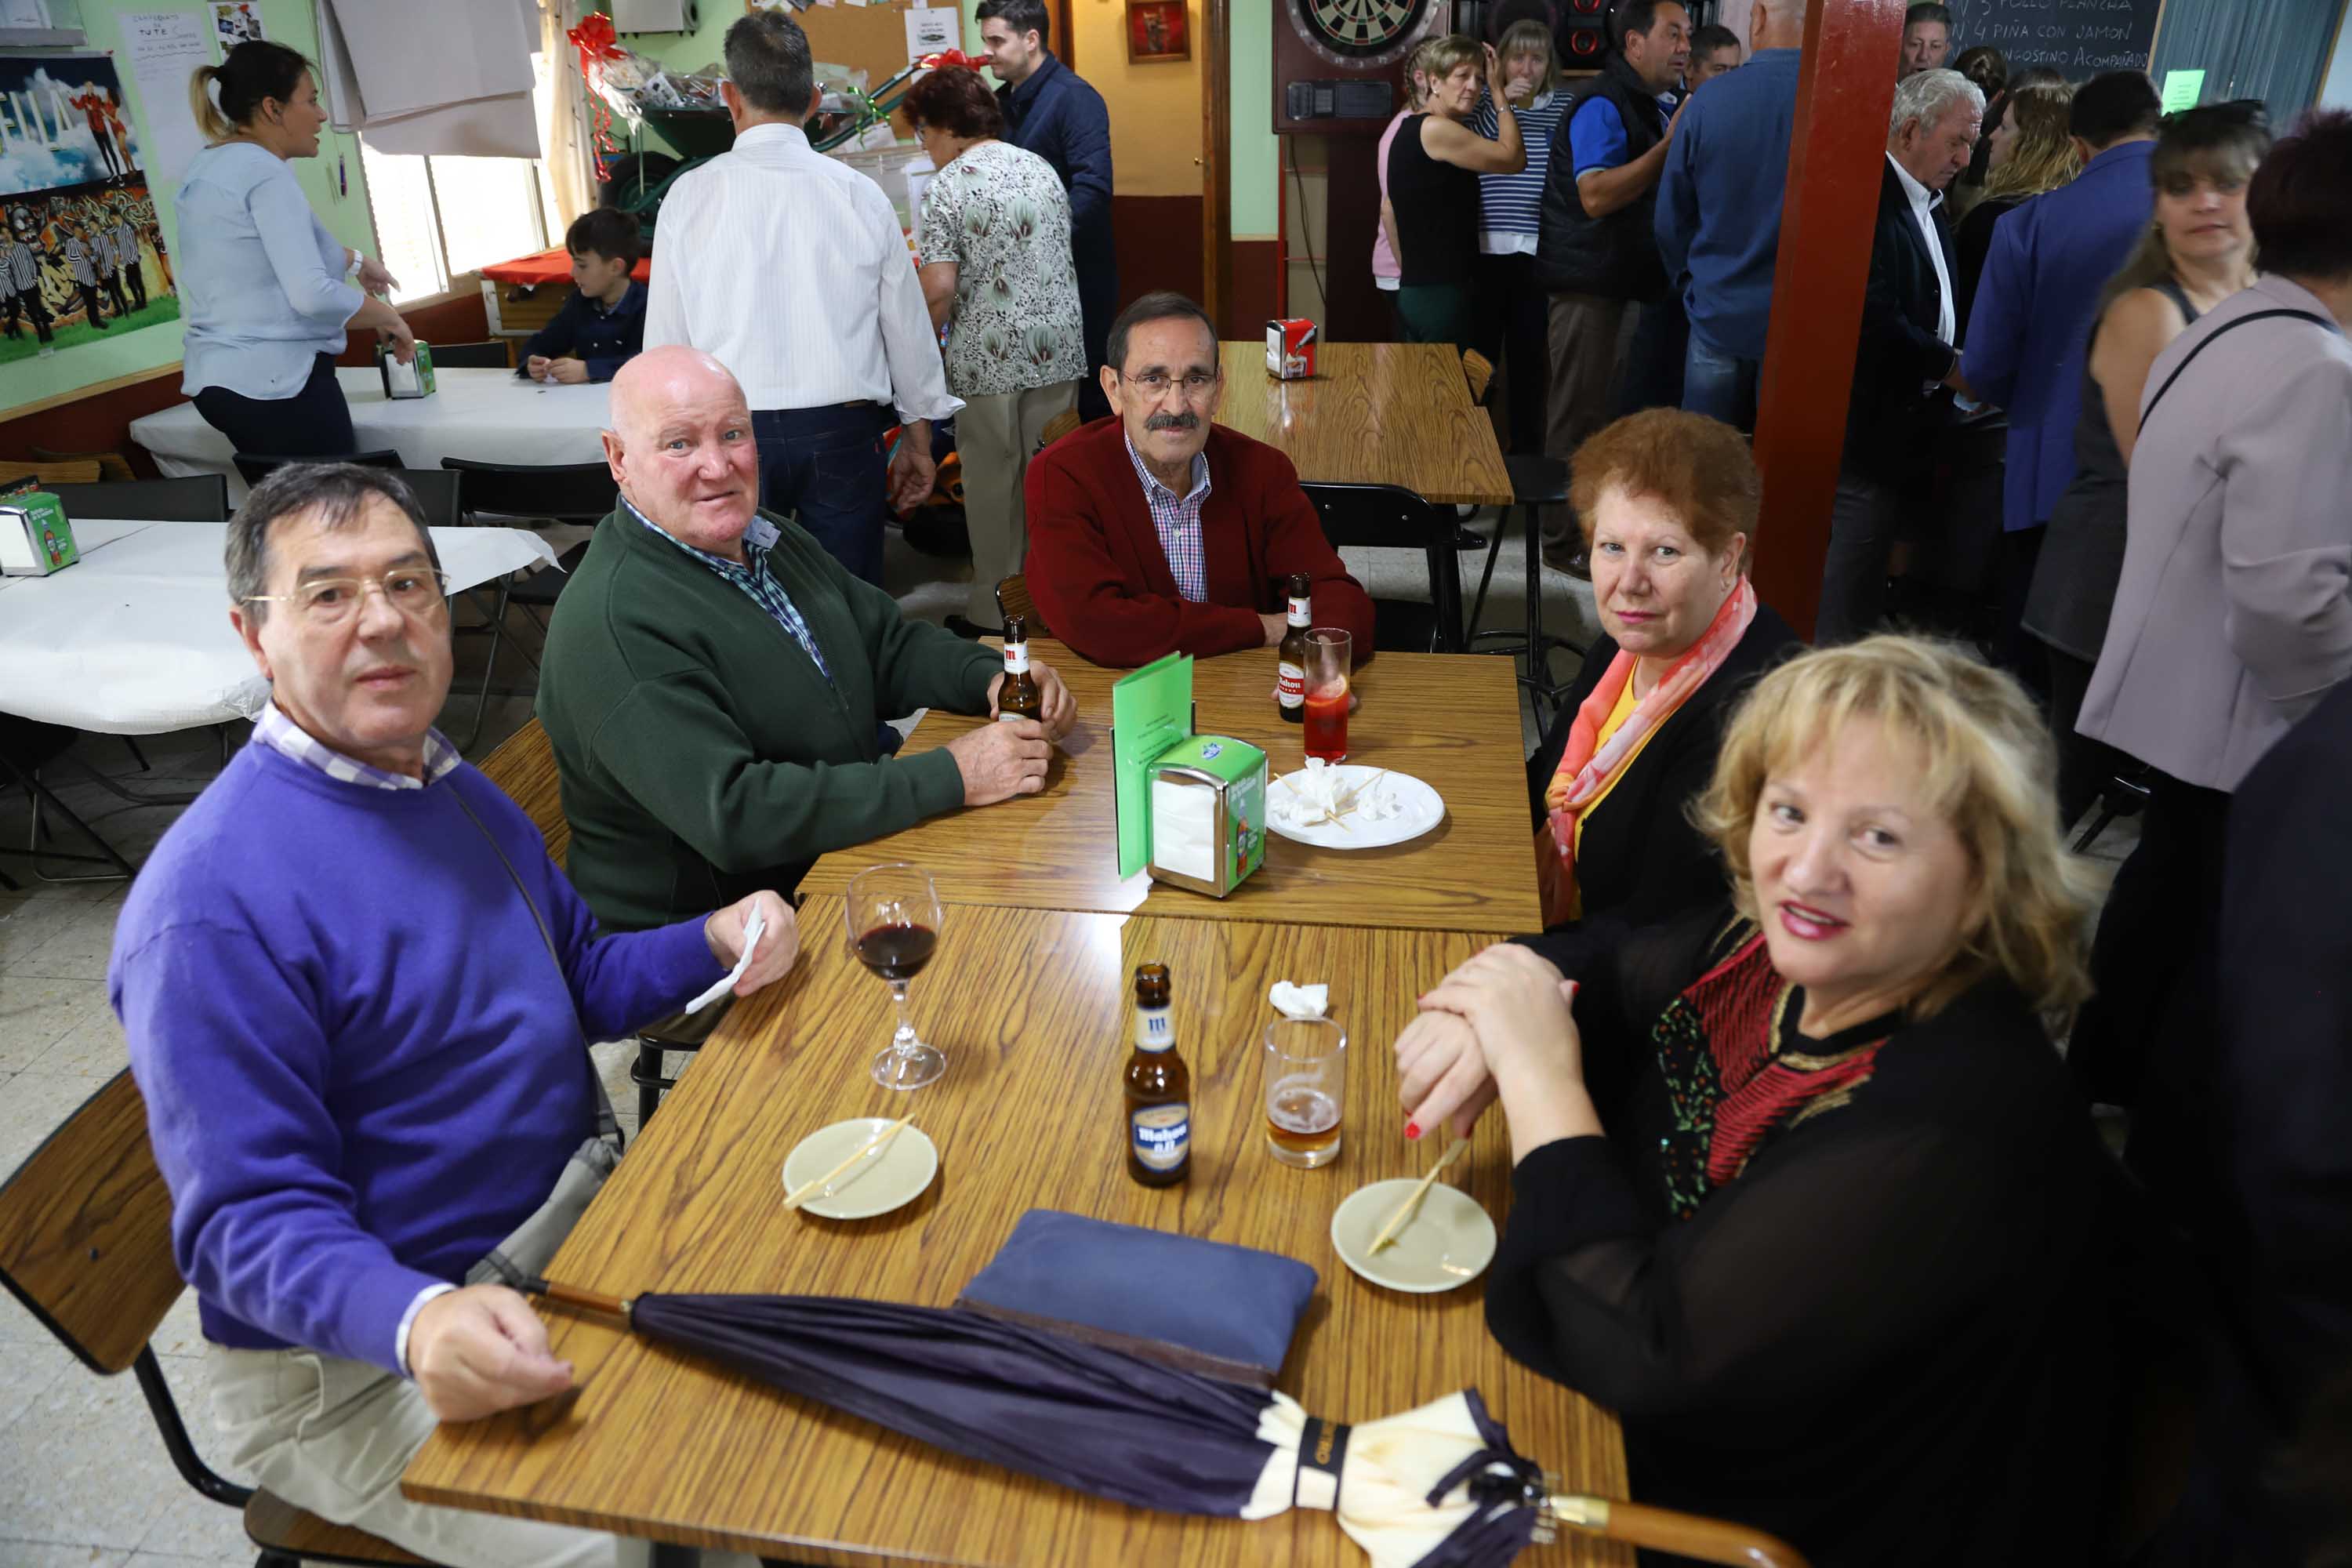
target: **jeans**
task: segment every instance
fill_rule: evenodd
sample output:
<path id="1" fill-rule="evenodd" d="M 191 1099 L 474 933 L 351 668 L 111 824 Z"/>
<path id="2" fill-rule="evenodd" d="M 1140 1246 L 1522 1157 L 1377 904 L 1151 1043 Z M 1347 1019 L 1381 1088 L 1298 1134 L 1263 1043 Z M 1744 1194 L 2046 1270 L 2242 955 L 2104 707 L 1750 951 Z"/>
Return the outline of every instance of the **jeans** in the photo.
<path id="1" fill-rule="evenodd" d="M 303 385 L 289 397 L 257 400 L 222 387 L 205 387 L 192 399 L 201 417 L 227 437 L 238 453 L 312 458 L 347 458 L 358 449 L 349 408 L 336 378 L 333 357 L 320 352 Z"/>
<path id="2" fill-rule="evenodd" d="M 752 421 L 760 464 L 760 506 L 772 512 L 789 514 L 853 575 L 879 586 L 882 571 L 884 526 L 887 510 L 886 431 L 898 422 L 894 411 L 884 404 L 859 404 L 804 409 L 753 411 Z"/>
<path id="3" fill-rule="evenodd" d="M 1753 431 L 1761 361 L 1740 358 L 1708 342 L 1696 324 L 1691 328 L 1685 358 L 1682 408 L 1723 421 L 1748 433 Z"/>

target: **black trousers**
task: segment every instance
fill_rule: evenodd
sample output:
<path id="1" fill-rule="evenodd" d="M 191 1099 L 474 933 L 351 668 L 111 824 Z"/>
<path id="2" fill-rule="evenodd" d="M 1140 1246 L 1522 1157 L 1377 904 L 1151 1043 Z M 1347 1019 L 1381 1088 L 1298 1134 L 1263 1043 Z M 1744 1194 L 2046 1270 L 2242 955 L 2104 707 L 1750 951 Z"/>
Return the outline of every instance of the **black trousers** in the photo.
<path id="1" fill-rule="evenodd" d="M 325 458 L 347 457 L 358 450 L 349 408 L 335 377 L 333 357 L 320 352 L 304 385 L 289 398 L 256 399 L 217 386 L 198 390 L 193 400 L 200 416 L 226 435 L 238 453 Z"/>
<path id="2" fill-rule="evenodd" d="M 2050 722 L 2059 759 L 2058 793 L 2062 821 L 2070 826 L 2096 800 L 2107 780 L 2118 773 L 2138 773 L 2142 764 L 2110 745 L 2078 732 L 2075 728 L 2095 663 L 2044 644 L 2050 679 Z"/>
<path id="3" fill-rule="evenodd" d="M 97 331 L 109 331 L 100 309 L 100 299 L 96 283 L 77 283 L 76 287 L 83 301 L 88 323 Z"/>
<path id="4" fill-rule="evenodd" d="M 1534 255 L 1523 254 L 1480 256 L 1476 259 L 1475 344 L 1504 377 L 1508 452 L 1542 454 L 1549 402 L 1549 356 L 1548 346 L 1549 296 L 1536 284 Z"/>
<path id="5" fill-rule="evenodd" d="M 20 335 L 20 315 L 30 315 L 39 343 L 47 344 L 53 341 L 52 317 L 46 308 L 37 281 L 31 289 L 9 294 L 5 304 L 6 317 L 5 332 L 11 336 Z"/>
<path id="6" fill-rule="evenodd" d="M 2126 1159 L 2160 1197 L 2176 1197 L 2181 1177 L 2200 1168 L 2201 1089 L 2213 1036 L 2213 971 L 2231 795 L 2156 773 L 2138 845 L 2116 872 L 2094 942 L 2089 967 L 2096 993 L 2075 1021 L 2068 1050 L 2069 1068 L 2093 1100 L 2136 1108 Z"/>
<path id="7" fill-rule="evenodd" d="M 143 310 L 149 302 L 147 291 L 141 265 L 134 262 L 126 264 L 122 275 L 126 279 L 135 301 L 134 308 Z"/>
<path id="8" fill-rule="evenodd" d="M 118 318 L 129 314 L 131 309 L 124 287 L 122 275 L 120 268 L 107 272 L 103 277 L 102 283 Z"/>

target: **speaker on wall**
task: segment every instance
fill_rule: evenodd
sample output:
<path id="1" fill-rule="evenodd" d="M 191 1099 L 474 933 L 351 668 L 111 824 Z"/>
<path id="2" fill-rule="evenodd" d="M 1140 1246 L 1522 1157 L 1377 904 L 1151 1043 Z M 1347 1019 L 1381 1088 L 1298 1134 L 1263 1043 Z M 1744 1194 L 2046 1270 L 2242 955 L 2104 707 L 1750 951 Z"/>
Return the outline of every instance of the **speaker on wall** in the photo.
<path id="1" fill-rule="evenodd" d="M 1565 69 L 1598 68 L 1609 47 L 1610 0 L 1558 0 L 1555 37 L 1558 53 Z"/>

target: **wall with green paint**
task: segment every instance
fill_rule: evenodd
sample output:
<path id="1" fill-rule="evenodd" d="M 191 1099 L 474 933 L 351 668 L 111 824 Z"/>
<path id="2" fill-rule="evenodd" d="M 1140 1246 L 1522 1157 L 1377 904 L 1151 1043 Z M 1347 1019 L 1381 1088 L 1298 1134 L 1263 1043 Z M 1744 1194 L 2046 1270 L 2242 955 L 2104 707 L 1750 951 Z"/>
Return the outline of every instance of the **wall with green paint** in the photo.
<path id="1" fill-rule="evenodd" d="M 1272 128 L 1274 5 L 1288 0 L 1232 0 L 1230 11 L 1229 85 L 1231 223 L 1233 238 L 1250 240 L 1276 238 L 1278 227 L 1279 142 Z"/>
<path id="2" fill-rule="evenodd" d="M 12 363 L 0 374 L 0 414 L 103 382 L 178 362 L 182 353 L 183 324 L 174 321 L 67 348 L 47 358 L 30 358 Z M 322 134 L 320 157 L 296 161 L 291 165 L 320 218 L 345 245 L 373 252 L 374 241 L 356 138 L 330 130 Z M 156 8 L 159 0 L 79 0 L 89 48 L 111 50 L 142 152 L 154 145 L 147 107 L 121 47 L 119 16 L 125 12 Z M 311 0 L 260 0 L 266 35 L 315 58 L 319 50 Z M 158 188 L 152 191 L 167 249 L 178 251 L 173 191 Z M 348 170 L 348 195 L 336 193 L 337 153 Z"/>

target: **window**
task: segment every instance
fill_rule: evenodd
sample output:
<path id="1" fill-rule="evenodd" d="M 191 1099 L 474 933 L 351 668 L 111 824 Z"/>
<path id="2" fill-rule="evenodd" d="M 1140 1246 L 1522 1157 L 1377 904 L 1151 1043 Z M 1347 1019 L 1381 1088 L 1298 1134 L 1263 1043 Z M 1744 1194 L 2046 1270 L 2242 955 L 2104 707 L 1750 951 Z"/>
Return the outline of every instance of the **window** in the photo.
<path id="1" fill-rule="evenodd" d="M 562 237 L 549 234 L 553 195 L 540 161 L 502 157 L 385 154 L 368 146 L 362 132 L 360 150 L 381 261 L 402 283 L 392 301 L 396 305 L 446 292 L 453 278 L 486 265 L 544 250 Z M 535 54 L 535 99 L 548 94 L 547 56 Z"/>
<path id="2" fill-rule="evenodd" d="M 542 250 L 550 246 L 537 161 L 509 158 L 382 154 L 368 147 L 362 136 L 362 163 L 382 262 L 402 283 L 393 300 L 398 304 L 447 291 L 452 279 L 481 266 Z"/>

